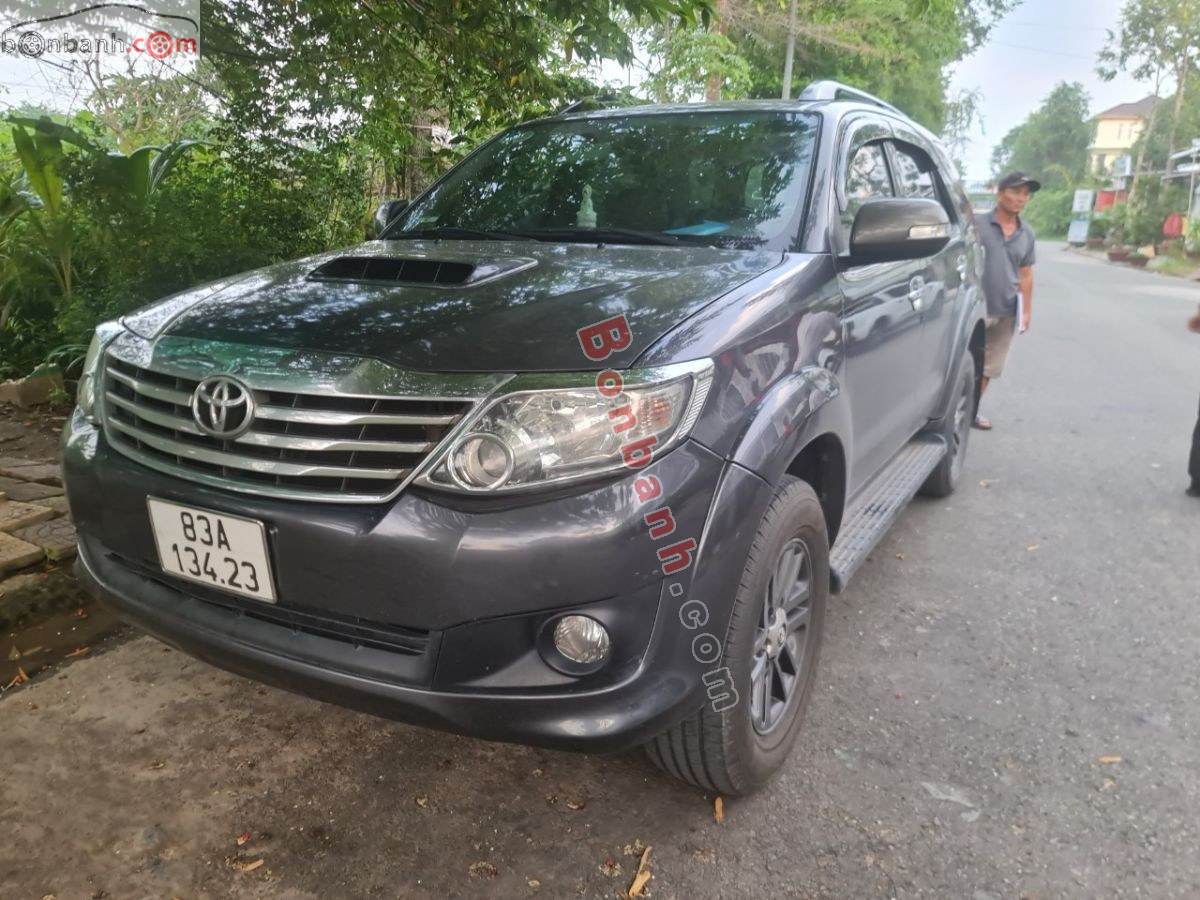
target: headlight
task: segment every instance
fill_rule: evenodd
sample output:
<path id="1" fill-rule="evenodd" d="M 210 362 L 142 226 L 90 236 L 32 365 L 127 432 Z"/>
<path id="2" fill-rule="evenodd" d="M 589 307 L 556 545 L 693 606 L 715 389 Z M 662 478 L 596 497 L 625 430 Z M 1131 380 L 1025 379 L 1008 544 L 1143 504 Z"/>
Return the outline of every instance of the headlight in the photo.
<path id="1" fill-rule="evenodd" d="M 100 333 L 98 329 L 93 336 L 84 359 L 83 368 L 78 384 L 77 397 L 77 407 L 85 418 L 94 425 L 96 421 L 94 414 L 95 394 L 96 390 L 95 377 L 99 362 L 102 342 Z"/>
<path id="2" fill-rule="evenodd" d="M 97 382 L 98 372 L 103 351 L 125 328 L 118 322 L 106 322 L 97 326 L 86 353 L 76 395 L 77 407 L 83 416 L 93 425 L 98 421 L 95 410 L 96 394 L 99 386 Z"/>
<path id="3" fill-rule="evenodd" d="M 610 381 L 602 393 L 594 373 L 521 376 L 508 385 L 510 392 L 496 399 L 469 420 L 436 459 L 420 483 L 434 487 L 472 493 L 509 492 L 571 482 L 645 464 L 685 438 L 698 417 L 712 377 L 712 362 L 705 360 L 668 367 L 620 372 L 622 386 L 615 394 Z"/>

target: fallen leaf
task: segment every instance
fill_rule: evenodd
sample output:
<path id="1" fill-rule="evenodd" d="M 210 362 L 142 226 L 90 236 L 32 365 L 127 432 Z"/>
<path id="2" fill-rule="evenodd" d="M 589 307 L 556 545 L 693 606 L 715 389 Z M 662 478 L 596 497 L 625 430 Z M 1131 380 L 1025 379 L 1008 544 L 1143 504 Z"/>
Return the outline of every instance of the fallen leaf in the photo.
<path id="1" fill-rule="evenodd" d="M 587 806 L 586 801 L 567 801 L 565 805 L 569 809 L 573 811 L 578 811 L 583 809 Z"/>
<path id="2" fill-rule="evenodd" d="M 84 619 L 88 618 L 88 613 L 81 607 L 75 610 L 74 614 L 75 618 Z"/>
<path id="3" fill-rule="evenodd" d="M 250 833 L 247 831 L 239 835 L 236 841 L 238 847 L 243 846 L 250 840 Z"/>
<path id="4" fill-rule="evenodd" d="M 540 881 L 536 879 L 530 879 L 526 882 L 530 888 L 537 891 L 540 887 Z"/>
<path id="5" fill-rule="evenodd" d="M 12 645 L 8 654 L 7 659 L 10 661 L 14 661 L 20 658 L 22 654 L 15 645 Z"/>
<path id="6" fill-rule="evenodd" d="M 644 851 L 645 847 L 639 839 L 637 839 L 631 844 L 626 844 L 623 848 L 623 854 L 627 856 L 639 855 Z"/>
<path id="7" fill-rule="evenodd" d="M 161 769 L 165 767 L 165 762 L 153 762 L 150 767 L 152 769 Z"/>
<path id="8" fill-rule="evenodd" d="M 1121 763 L 1123 759 L 1121 756 L 1101 756 L 1098 761 L 1102 765 L 1111 765 Z"/>
<path id="9" fill-rule="evenodd" d="M 1116 783 L 1114 779 L 1110 778 L 1105 778 L 1100 790 L 1105 791 L 1109 790 L 1114 787 Z"/>
<path id="10" fill-rule="evenodd" d="M 544 773 L 544 768 L 539 767 L 532 770 L 532 774 L 536 777 L 541 777 Z"/>
<path id="11" fill-rule="evenodd" d="M 724 808 L 723 799 L 719 796 L 715 798 L 714 805 L 714 818 L 717 824 L 722 824 L 724 821 Z"/>
<path id="12" fill-rule="evenodd" d="M 648 858 L 652 848 L 647 846 L 641 855 L 634 878 L 624 897 L 628 900 L 639 897 L 645 897 L 644 888 L 651 879 L 652 875 L 647 866 Z"/>
<path id="13" fill-rule="evenodd" d="M 238 862 L 234 863 L 234 869 L 244 873 L 253 871 L 264 865 L 265 859 L 261 858 L 251 862 Z"/>
<path id="14" fill-rule="evenodd" d="M 425 797 L 416 797 L 415 802 L 417 806 L 424 809 L 428 807 L 428 799 Z"/>
<path id="15" fill-rule="evenodd" d="M 498 877 L 498 870 L 489 862 L 485 860 L 481 860 L 473 863 L 469 867 L 469 873 L 471 877 L 481 878 L 485 877 L 491 879 Z"/>
<path id="16" fill-rule="evenodd" d="M 609 856 L 598 868 L 603 875 L 614 878 L 620 875 L 622 868 L 619 862 Z"/>
<path id="17" fill-rule="evenodd" d="M 895 556 L 898 560 L 903 560 L 905 556 L 901 553 L 896 553 Z"/>
<path id="18" fill-rule="evenodd" d="M 1032 544 L 1027 547 L 1027 551 L 1032 552 L 1036 551 L 1040 548 L 1038 544 Z"/>
<path id="19" fill-rule="evenodd" d="M 71 652 L 64 655 L 67 657 L 75 657 L 84 655 L 91 651 L 89 646 L 80 646 Z"/>

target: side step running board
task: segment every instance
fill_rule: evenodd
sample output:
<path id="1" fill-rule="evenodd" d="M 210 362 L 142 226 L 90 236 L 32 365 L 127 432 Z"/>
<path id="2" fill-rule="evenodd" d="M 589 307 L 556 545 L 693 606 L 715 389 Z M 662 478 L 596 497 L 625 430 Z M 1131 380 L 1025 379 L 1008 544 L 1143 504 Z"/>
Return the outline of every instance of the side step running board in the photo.
<path id="1" fill-rule="evenodd" d="M 870 483 L 846 512 L 836 542 L 830 551 L 831 589 L 835 594 L 843 590 L 850 578 L 891 526 L 947 452 L 947 444 L 940 435 L 922 435 L 912 440 Z"/>

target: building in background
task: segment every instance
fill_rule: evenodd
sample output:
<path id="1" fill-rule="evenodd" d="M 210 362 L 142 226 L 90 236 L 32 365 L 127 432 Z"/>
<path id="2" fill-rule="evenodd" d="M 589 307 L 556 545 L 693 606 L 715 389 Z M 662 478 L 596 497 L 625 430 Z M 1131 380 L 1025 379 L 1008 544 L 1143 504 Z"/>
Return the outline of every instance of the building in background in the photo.
<path id="1" fill-rule="evenodd" d="M 1137 102 L 1120 104 L 1095 116 L 1095 132 L 1089 151 L 1088 169 L 1095 175 L 1120 177 L 1128 175 L 1130 152 L 1146 125 L 1157 99 L 1151 95 Z"/>

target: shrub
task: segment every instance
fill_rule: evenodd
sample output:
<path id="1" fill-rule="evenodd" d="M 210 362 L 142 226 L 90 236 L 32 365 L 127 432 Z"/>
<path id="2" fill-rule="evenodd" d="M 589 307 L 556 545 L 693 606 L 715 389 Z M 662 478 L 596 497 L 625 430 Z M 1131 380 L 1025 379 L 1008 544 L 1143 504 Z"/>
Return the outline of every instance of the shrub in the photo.
<path id="1" fill-rule="evenodd" d="M 1071 217 L 1074 192 L 1068 189 L 1060 190 L 1043 189 L 1033 195 L 1026 207 L 1023 216 L 1042 237 L 1063 235 L 1067 233 Z"/>

